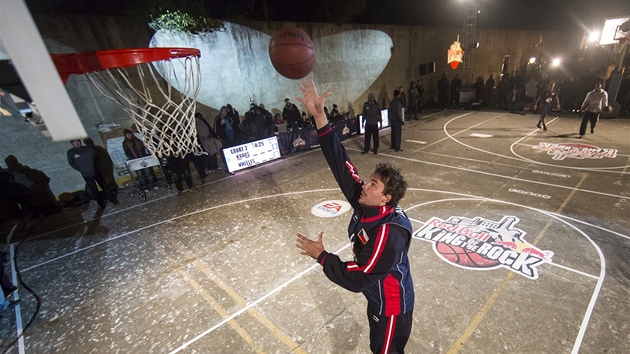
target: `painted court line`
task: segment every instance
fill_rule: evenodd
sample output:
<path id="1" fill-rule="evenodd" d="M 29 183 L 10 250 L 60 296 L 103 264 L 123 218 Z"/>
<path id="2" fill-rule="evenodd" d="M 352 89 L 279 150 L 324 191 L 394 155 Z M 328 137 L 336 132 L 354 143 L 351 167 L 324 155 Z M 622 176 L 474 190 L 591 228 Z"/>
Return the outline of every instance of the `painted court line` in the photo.
<path id="1" fill-rule="evenodd" d="M 269 198 L 273 198 L 281 196 L 287 196 L 299 194 L 311 193 L 329 191 L 339 191 L 338 187 L 330 189 L 321 189 L 306 191 L 296 191 L 272 195 L 270 196 L 262 196 L 239 201 L 219 205 L 201 209 L 164 220 L 145 226 L 135 230 L 129 231 L 119 235 L 114 236 L 105 240 L 97 242 L 91 245 L 77 249 L 73 251 L 21 270 L 21 272 L 25 272 L 53 262 L 82 252 L 95 247 L 138 232 L 144 230 L 177 220 L 188 216 L 220 208 L 228 207 L 237 204 L 245 203 Z"/>
<path id="2" fill-rule="evenodd" d="M 283 289 L 293 282 L 299 279 L 312 270 L 320 267 L 319 263 L 316 263 L 298 274 L 286 282 L 280 285 L 266 294 L 241 309 L 210 328 L 201 333 L 189 341 L 181 345 L 181 346 L 170 352 L 170 354 L 174 354 L 179 352 L 187 347 L 223 325 L 234 318 L 238 316 L 272 295 Z M 333 253 L 338 254 L 351 246 L 348 243 L 347 245 L 339 249 Z"/>

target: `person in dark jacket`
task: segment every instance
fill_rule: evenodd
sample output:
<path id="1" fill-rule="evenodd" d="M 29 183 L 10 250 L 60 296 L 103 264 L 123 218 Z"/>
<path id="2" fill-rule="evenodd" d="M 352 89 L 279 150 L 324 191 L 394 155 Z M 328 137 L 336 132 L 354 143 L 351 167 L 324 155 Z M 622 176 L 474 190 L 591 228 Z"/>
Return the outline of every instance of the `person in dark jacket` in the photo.
<path id="1" fill-rule="evenodd" d="M 301 115 L 298 108 L 293 104 L 291 102 L 289 98 L 285 98 L 285 106 L 283 109 L 283 115 L 282 113 L 283 119 L 288 123 L 288 128 L 292 130 L 296 130 L 302 126 L 302 122 Z"/>
<path id="2" fill-rule="evenodd" d="M 238 129 L 238 123 L 234 121 L 234 116 L 230 116 L 228 112 L 227 107 L 223 106 L 225 107 L 221 107 L 220 113 L 215 117 L 213 129 L 218 137 L 222 144 L 223 148 L 231 147 L 239 144 L 240 132 Z"/>
<path id="3" fill-rule="evenodd" d="M 380 104 L 375 101 L 375 97 L 373 93 L 368 94 L 368 101 L 364 103 L 362 112 L 364 125 L 365 125 L 364 146 L 362 154 L 368 153 L 370 149 L 370 140 L 373 139 L 374 151 L 373 149 L 374 154 L 378 154 L 379 142 L 379 132 L 382 122 L 382 117 Z"/>
<path id="4" fill-rule="evenodd" d="M 390 103 L 390 107 L 388 109 L 388 116 L 390 121 L 391 129 L 391 149 L 397 152 L 403 151 L 401 148 L 402 125 L 404 125 L 403 116 L 403 108 L 402 104 L 399 100 L 400 94 L 400 90 L 395 90 L 393 94 L 394 96 Z"/>
<path id="5" fill-rule="evenodd" d="M 90 199 L 96 199 L 99 206 L 103 208 L 107 205 L 102 195 L 98 191 L 97 182 L 103 191 L 106 199 L 114 204 L 118 204 L 118 200 L 116 198 L 107 187 L 105 177 L 96 170 L 96 154 L 93 149 L 82 145 L 81 140 L 71 140 L 72 148 L 67 153 L 67 159 L 70 166 L 74 169 L 80 172 L 87 185 L 86 192 L 89 195 Z"/>
<path id="6" fill-rule="evenodd" d="M 97 158 L 96 157 L 97 164 L 96 169 L 106 178 L 106 182 L 109 188 L 115 196 L 117 195 L 119 187 L 116 181 L 114 174 L 114 165 L 113 161 L 106 148 L 102 146 L 95 145 L 93 139 L 88 137 L 88 138 L 83 139 L 84 144 L 94 150 L 96 154 Z"/>
<path id="7" fill-rule="evenodd" d="M 412 228 L 410 220 L 398 205 L 399 200 L 404 197 L 407 185 L 399 170 L 387 163 L 378 164 L 367 182 L 360 180 L 355 167 L 349 159 L 345 149 L 327 121 L 323 110 L 324 102 L 331 92 L 318 96 L 312 79 L 309 86 L 304 80 L 300 86 L 304 98 L 297 97 L 314 116 L 322 151 L 334 176 L 344 195 L 354 209 L 348 230 L 349 238 L 353 245 L 354 260 L 344 262 L 336 255 L 325 251 L 323 244 L 323 232 L 319 233 L 316 240 L 312 240 L 297 232 L 297 246 L 303 255 L 309 256 L 319 263 L 328 279 L 348 290 L 363 293 L 368 303 L 367 310 L 370 332 L 370 348 L 373 353 L 402 353 L 410 335 L 413 320 L 414 290 L 410 269 L 408 255 L 411 242 Z"/>
<path id="8" fill-rule="evenodd" d="M 449 97 L 449 91 L 450 89 L 449 82 L 445 74 L 443 73 L 437 83 L 438 99 L 438 109 L 443 110 L 447 108 Z"/>

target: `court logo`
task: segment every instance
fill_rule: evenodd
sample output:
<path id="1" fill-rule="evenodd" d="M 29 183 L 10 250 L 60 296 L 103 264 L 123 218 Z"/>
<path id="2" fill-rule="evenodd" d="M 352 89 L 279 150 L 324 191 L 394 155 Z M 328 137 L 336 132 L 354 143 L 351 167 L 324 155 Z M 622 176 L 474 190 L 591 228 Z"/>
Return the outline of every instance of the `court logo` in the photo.
<path id="1" fill-rule="evenodd" d="M 533 146 L 534 149 L 546 151 L 548 155 L 553 155 L 552 160 L 564 160 L 565 158 L 586 159 L 584 158 L 593 159 L 602 159 L 603 157 L 616 158 L 617 154 L 617 149 L 605 149 L 586 144 L 558 144 L 554 143 L 540 142 L 538 146 Z"/>
<path id="2" fill-rule="evenodd" d="M 543 251 L 528 243 L 524 239 L 526 232 L 514 227 L 520 220 L 513 216 L 505 216 L 498 222 L 478 217 L 472 219 L 456 216 L 452 216 L 445 220 L 435 217 L 426 222 L 423 227 L 414 233 L 412 237 L 433 243 L 434 252 L 445 261 L 461 268 L 483 270 L 505 268 L 531 279 L 538 279 L 537 267 L 541 264 L 552 261 L 553 251 Z"/>
<path id="3" fill-rule="evenodd" d="M 311 212 L 314 215 L 320 217 L 335 217 L 343 214 L 350 210 L 351 206 L 348 202 L 340 200 L 330 200 L 321 202 L 312 207 Z"/>

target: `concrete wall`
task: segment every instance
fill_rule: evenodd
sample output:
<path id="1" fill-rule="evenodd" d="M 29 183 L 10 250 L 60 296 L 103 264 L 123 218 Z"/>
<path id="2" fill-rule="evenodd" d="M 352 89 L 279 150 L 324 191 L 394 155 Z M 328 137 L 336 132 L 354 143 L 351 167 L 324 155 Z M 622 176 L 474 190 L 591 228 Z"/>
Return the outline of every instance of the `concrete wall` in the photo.
<path id="1" fill-rule="evenodd" d="M 351 110 L 359 113 L 368 93 L 374 92 L 384 107 L 391 97 L 393 90 L 402 85 L 407 89 L 411 80 L 421 80 L 426 91 L 433 89 L 441 73 L 446 73 L 450 80 L 460 69 L 453 71 L 446 62 L 447 49 L 461 31 L 461 28 L 418 27 L 385 25 L 339 25 L 312 23 L 277 23 L 250 22 L 242 24 L 269 34 L 275 29 L 288 25 L 294 25 L 304 29 L 313 39 L 355 29 L 370 29 L 384 32 L 392 38 L 391 59 L 383 71 L 363 93 L 359 98 L 349 104 Z M 35 17 L 37 24 L 48 48 L 51 53 L 79 52 L 104 49 L 139 47 L 147 47 L 152 34 L 146 23 L 127 18 L 79 17 Z M 29 124 L 14 118 L 10 122 L 4 118 L 0 123 L 3 137 L 0 141 L 0 158 L 13 153 L 22 163 L 44 171 L 52 178 L 51 187 L 56 194 L 82 188 L 84 183 L 79 174 L 67 165 L 66 152 L 70 147 L 69 143 L 51 143 Z M 536 54 L 536 49 L 531 46 L 539 42 L 541 31 L 487 30 L 478 29 L 476 39 L 482 45 L 474 51 L 473 68 L 469 74 L 474 77 L 493 74 L 497 79 L 504 55 L 510 55 L 510 72 Z M 82 76 L 72 76 L 66 87 L 90 137 L 99 145 L 104 145 L 96 128 L 96 124 L 107 123 L 131 124 L 130 120 L 117 104 L 103 96 Z M 544 50 L 568 56 L 578 46 L 582 36 L 556 32 L 544 32 Z M 436 62 L 436 73 L 420 76 L 419 65 Z M 216 115 L 216 107 L 203 107 L 198 108 L 207 118 Z M 234 102 L 234 92 L 218 93 L 225 95 L 225 102 Z M 266 77 L 253 77 L 250 79 L 264 81 Z M 335 67 L 321 70 L 330 70 L 333 78 Z"/>

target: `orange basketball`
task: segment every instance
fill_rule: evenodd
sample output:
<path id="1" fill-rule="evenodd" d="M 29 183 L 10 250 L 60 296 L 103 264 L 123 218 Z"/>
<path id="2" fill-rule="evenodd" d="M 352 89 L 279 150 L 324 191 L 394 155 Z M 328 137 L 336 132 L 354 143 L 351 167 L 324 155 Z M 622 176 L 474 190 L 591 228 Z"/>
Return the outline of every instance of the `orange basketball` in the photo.
<path id="1" fill-rule="evenodd" d="M 313 69 L 315 65 L 316 53 L 315 48 L 311 39 L 303 30 L 293 27 L 286 27 L 278 30 L 272 34 L 269 46 L 269 56 L 272 64 L 278 73 L 287 78 L 292 79 L 300 79 L 306 77 Z"/>
<path id="2" fill-rule="evenodd" d="M 606 106 L 602 109 L 603 113 L 610 113 L 613 109 L 613 107 L 611 106 Z"/>

